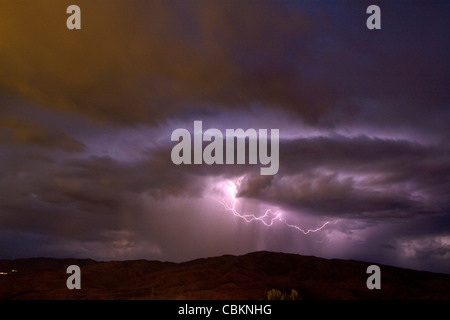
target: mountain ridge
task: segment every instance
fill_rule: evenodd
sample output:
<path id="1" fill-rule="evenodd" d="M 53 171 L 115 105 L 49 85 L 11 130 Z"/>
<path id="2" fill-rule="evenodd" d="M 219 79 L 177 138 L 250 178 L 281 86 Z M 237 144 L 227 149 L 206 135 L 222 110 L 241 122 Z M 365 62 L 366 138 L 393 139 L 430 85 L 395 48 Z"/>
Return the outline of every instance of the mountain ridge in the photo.
<path id="1" fill-rule="evenodd" d="M 450 275 L 402 268 L 380 264 L 381 272 L 381 290 L 369 290 L 366 286 L 366 280 L 371 275 L 366 273 L 367 267 L 373 263 L 354 260 L 330 259 L 286 253 L 258 251 L 241 255 L 226 255 L 197 259 L 179 263 L 151 260 L 97 261 L 90 259 L 73 259 L 37 258 L 6 260 L 0 260 L 0 272 L 9 273 L 0 275 L 0 299 L 28 299 L 51 300 L 84 299 L 92 300 L 117 299 L 121 300 L 136 299 L 176 299 L 249 300 L 266 299 L 268 290 L 273 289 L 288 293 L 293 289 L 297 290 L 300 299 L 308 300 L 401 299 L 450 299 Z M 65 268 L 72 264 L 78 265 L 81 270 L 81 290 L 68 290 L 65 285 L 68 275 Z"/>

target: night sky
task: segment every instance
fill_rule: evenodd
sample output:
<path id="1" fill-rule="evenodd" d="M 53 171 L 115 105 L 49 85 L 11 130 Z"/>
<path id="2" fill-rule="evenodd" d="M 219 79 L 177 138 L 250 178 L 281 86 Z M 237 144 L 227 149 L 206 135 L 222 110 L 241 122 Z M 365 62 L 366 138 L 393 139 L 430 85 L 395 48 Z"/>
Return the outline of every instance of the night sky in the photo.
<path id="1" fill-rule="evenodd" d="M 88 258 L 103 260 L 153 259 L 179 262 L 204 257 L 268 250 L 331 258 L 355 259 L 417 269 L 450 273 L 450 71 L 449 24 L 450 4 L 446 1 L 222 1 L 35 1 L 1 0 L 0 13 L 0 259 L 42 256 Z M 260 164 L 220 165 L 173 165 L 171 133 L 179 127 L 192 131 L 194 120 L 202 120 L 204 129 L 280 129 L 278 174 L 260 175 Z M 71 4 L 80 5 L 82 30 L 66 29 L 66 7 Z M 381 30 L 366 29 L 367 8 L 372 3 L 381 7 Z M 249 221 L 233 213 L 258 216 L 261 220 Z M 225 210 L 234 204 L 236 211 Z"/>

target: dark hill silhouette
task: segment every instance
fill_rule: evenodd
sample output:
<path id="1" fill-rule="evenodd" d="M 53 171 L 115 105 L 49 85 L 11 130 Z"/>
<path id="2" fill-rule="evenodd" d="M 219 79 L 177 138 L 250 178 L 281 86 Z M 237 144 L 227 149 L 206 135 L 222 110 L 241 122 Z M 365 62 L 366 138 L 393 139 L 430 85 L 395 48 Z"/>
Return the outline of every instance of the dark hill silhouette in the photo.
<path id="1" fill-rule="evenodd" d="M 289 293 L 294 288 L 302 299 L 450 299 L 450 275 L 413 270 L 381 265 L 381 290 L 369 290 L 366 286 L 367 277 L 366 270 L 371 263 L 351 260 L 328 259 L 292 254 L 265 252 L 256 252 L 240 256 L 227 255 L 178 263 L 142 260 L 99 262 L 87 259 L 62 259 L 36 258 L 12 260 L 0 260 L 0 271 L 9 274 L 0 276 L 0 299 L 265 299 L 269 290 L 274 289 Z M 81 268 L 81 290 L 67 290 L 66 285 L 66 267 L 74 263 Z M 13 269 L 18 271 L 11 273 Z"/>

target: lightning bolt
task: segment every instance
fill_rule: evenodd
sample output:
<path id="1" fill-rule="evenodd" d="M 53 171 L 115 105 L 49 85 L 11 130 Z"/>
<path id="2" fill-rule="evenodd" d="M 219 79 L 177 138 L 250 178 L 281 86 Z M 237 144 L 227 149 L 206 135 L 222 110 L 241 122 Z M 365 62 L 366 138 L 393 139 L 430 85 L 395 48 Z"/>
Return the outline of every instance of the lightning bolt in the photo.
<path id="1" fill-rule="evenodd" d="M 230 192 L 232 199 L 232 205 L 228 204 L 225 200 L 214 199 L 223 206 L 225 210 L 233 213 L 233 215 L 244 220 L 247 223 L 258 221 L 269 227 L 273 226 L 274 222 L 278 221 L 282 223 L 287 227 L 292 228 L 306 235 L 310 233 L 314 233 L 319 231 L 332 222 L 333 221 L 327 221 L 317 228 L 313 229 L 304 229 L 297 225 L 288 223 L 286 219 L 283 217 L 281 212 L 270 209 L 266 210 L 263 215 L 258 216 L 251 214 L 245 214 L 241 213 L 236 209 L 237 203 L 236 195 L 237 187 L 235 183 L 229 182 L 232 184 L 231 189 L 236 192 Z M 337 223 L 338 220 L 336 220 L 332 223 Z"/>
<path id="2" fill-rule="evenodd" d="M 220 204 L 222 204 L 225 209 L 226 210 L 232 212 L 235 216 L 243 219 L 248 223 L 252 221 L 261 221 L 264 225 L 269 227 L 272 226 L 275 220 L 281 220 L 281 213 L 277 212 L 274 212 L 270 209 L 266 211 L 264 215 L 260 216 L 256 216 L 251 214 L 243 214 L 239 213 L 236 209 L 236 204 L 237 200 L 235 198 L 232 206 L 227 205 L 225 201 L 218 200 L 216 199 Z"/>

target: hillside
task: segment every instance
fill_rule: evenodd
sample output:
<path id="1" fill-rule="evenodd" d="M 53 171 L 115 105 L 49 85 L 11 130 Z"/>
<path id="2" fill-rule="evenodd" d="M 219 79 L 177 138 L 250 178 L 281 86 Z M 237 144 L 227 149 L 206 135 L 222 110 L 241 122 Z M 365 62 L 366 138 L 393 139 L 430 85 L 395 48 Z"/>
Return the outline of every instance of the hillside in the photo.
<path id="1" fill-rule="evenodd" d="M 299 298 L 306 300 L 339 299 L 450 299 L 450 275 L 411 270 L 381 265 L 381 290 L 368 290 L 366 286 L 366 268 L 371 263 L 349 260 L 327 259 L 291 254 L 267 252 L 255 252 L 240 256 L 227 255 L 178 263 L 142 260 L 101 262 L 85 259 L 62 259 L 36 258 L 12 260 L 0 260 L 0 272 L 9 273 L 0 275 L 0 299 L 246 299 L 265 299 L 269 290 L 273 288 L 287 293 L 294 289 L 299 293 Z M 74 263 L 81 267 L 81 290 L 67 290 L 66 285 L 66 267 Z"/>

